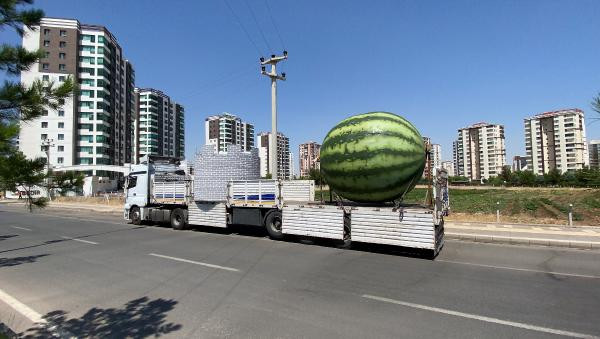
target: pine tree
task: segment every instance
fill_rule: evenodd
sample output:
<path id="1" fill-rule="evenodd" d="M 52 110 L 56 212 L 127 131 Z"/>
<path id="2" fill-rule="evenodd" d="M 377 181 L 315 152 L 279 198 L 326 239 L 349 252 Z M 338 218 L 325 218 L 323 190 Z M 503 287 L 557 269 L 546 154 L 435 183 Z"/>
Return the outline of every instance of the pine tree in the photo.
<path id="1" fill-rule="evenodd" d="M 25 191 L 27 206 L 31 210 L 33 206 L 44 207 L 47 199 L 41 198 L 34 198 L 31 191 L 33 187 L 42 185 L 46 178 L 44 171 L 46 164 L 46 158 L 28 159 L 16 148 L 16 140 L 18 136 L 20 123 L 30 121 L 40 117 L 48 109 L 55 110 L 61 107 L 66 99 L 74 95 L 76 88 L 73 78 L 70 76 L 58 86 L 50 82 L 44 82 L 38 79 L 28 86 L 19 82 L 7 81 L 0 87 L 0 190 L 16 191 L 18 187 Z M 0 28 L 11 27 L 21 36 L 27 33 L 25 28 L 33 30 L 39 27 L 40 22 L 44 15 L 44 11 L 37 9 L 21 9 L 25 5 L 31 5 L 34 0 L 0 0 Z M 0 48 L 0 69 L 13 77 L 19 76 L 22 71 L 29 70 L 44 54 L 44 50 L 28 51 L 22 47 L 3 44 Z"/>

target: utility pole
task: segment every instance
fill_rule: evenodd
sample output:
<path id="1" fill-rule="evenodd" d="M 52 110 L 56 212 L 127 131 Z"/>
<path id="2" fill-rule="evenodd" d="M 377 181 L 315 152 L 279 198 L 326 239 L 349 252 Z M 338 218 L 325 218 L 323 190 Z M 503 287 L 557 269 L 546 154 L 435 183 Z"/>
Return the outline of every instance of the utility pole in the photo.
<path id="1" fill-rule="evenodd" d="M 276 81 L 281 80 L 286 81 L 286 76 L 285 72 L 278 76 L 276 69 L 276 64 L 281 61 L 286 60 L 288 55 L 287 51 L 283 51 L 283 55 L 279 56 L 273 55 L 267 60 L 263 57 L 260 58 L 261 70 L 261 74 L 270 77 L 271 81 L 272 123 L 271 134 L 272 138 L 269 142 L 269 171 L 271 174 L 272 179 L 278 180 L 278 174 L 277 133 L 277 92 Z M 269 72 L 266 71 L 266 65 L 268 64 L 272 66 Z"/>

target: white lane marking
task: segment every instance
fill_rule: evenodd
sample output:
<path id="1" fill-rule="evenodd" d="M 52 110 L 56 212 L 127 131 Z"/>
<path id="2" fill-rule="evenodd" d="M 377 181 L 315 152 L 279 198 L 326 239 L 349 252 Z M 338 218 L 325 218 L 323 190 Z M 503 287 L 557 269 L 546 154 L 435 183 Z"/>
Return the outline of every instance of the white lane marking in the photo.
<path id="1" fill-rule="evenodd" d="M 18 229 L 28 231 L 32 231 L 31 229 L 23 227 L 15 226 L 9 226 L 16 229 Z"/>
<path id="2" fill-rule="evenodd" d="M 532 269 L 518 268 L 505 266 L 501 266 L 482 264 L 473 263 L 456 261 L 440 259 L 436 259 L 435 262 L 443 262 L 448 263 L 465 265 L 483 267 L 488 268 L 509 270 L 531 272 L 538 273 L 542 273 L 555 275 L 576 277 L 596 279 L 600 279 L 600 276 L 588 275 L 571 273 L 567 273 L 559 272 L 538 270 Z"/>
<path id="3" fill-rule="evenodd" d="M 7 304 L 15 310 L 27 318 L 31 321 L 35 323 L 46 323 L 46 320 L 42 318 L 41 314 L 38 313 L 29 307 L 13 297 L 4 291 L 0 289 L 0 300 Z"/>
<path id="4" fill-rule="evenodd" d="M 390 303 L 423 310 L 476 320 L 510 326 L 535 331 L 559 335 L 580 338 L 599 338 L 596 336 L 586 334 L 550 328 L 517 322 L 510 321 L 484 316 L 456 311 L 442 308 L 434 307 L 397 300 L 364 294 L 362 297 L 369 299 Z"/>
<path id="5" fill-rule="evenodd" d="M 148 255 L 152 256 L 168 259 L 182 262 L 194 264 L 212 268 L 220 269 L 230 271 L 239 272 L 239 270 L 238 269 L 229 267 L 211 264 L 185 259 L 179 258 L 163 255 L 152 253 Z"/>
<path id="6" fill-rule="evenodd" d="M 60 237 L 66 239 L 80 242 L 89 244 L 98 245 L 99 243 L 91 241 L 81 239 L 70 237 L 64 236 L 62 236 Z"/>

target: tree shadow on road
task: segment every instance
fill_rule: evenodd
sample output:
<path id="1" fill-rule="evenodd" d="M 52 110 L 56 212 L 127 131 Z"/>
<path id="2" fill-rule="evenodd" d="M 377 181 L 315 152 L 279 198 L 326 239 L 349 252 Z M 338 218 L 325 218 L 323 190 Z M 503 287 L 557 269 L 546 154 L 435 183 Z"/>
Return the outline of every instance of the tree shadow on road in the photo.
<path id="1" fill-rule="evenodd" d="M 45 241 L 41 243 L 35 245 L 31 245 L 7 250 L 0 251 L 0 253 L 3 253 L 15 251 L 25 249 L 35 248 L 37 247 L 44 246 L 61 242 L 67 241 L 70 239 L 58 239 L 54 240 L 51 240 Z"/>
<path id="2" fill-rule="evenodd" d="M 11 234 L 13 235 L 0 235 L 0 241 L 9 239 L 15 237 L 19 236 L 15 234 Z"/>
<path id="3" fill-rule="evenodd" d="M 20 257 L 8 258 L 0 258 L 0 268 L 4 267 L 8 267 L 15 266 L 27 263 L 31 263 L 36 262 L 39 258 L 44 257 L 49 255 L 47 254 L 43 254 L 39 255 L 36 255 Z"/>
<path id="4" fill-rule="evenodd" d="M 166 322 L 166 314 L 174 308 L 178 301 L 160 298 L 151 301 L 147 296 L 127 302 L 123 308 L 108 308 L 104 309 L 95 307 L 89 310 L 81 317 L 68 319 L 67 312 L 60 310 L 50 312 L 42 317 L 47 321 L 47 325 L 32 328 L 19 335 L 24 338 L 43 338 L 56 336 L 61 337 L 100 338 L 137 338 L 156 337 L 180 330 L 183 325 Z"/>

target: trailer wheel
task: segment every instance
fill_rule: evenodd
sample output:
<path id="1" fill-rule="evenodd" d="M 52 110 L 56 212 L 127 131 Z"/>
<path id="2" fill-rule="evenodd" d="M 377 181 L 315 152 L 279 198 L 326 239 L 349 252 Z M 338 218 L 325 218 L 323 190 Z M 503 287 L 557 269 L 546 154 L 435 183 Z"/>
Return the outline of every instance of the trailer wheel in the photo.
<path id="1" fill-rule="evenodd" d="M 135 206 L 132 206 L 129 213 L 129 217 L 131 220 L 132 224 L 137 225 L 141 225 L 142 222 L 141 217 L 141 213 L 139 207 Z"/>
<path id="2" fill-rule="evenodd" d="M 175 208 L 177 209 L 172 210 L 170 219 L 172 228 L 176 230 L 183 230 L 187 228 L 187 225 L 185 219 L 185 215 L 183 210 L 179 208 Z"/>
<path id="3" fill-rule="evenodd" d="M 273 211 L 267 215 L 265 219 L 265 226 L 270 238 L 275 240 L 279 240 L 283 238 L 282 229 L 282 215 L 280 211 Z"/>

